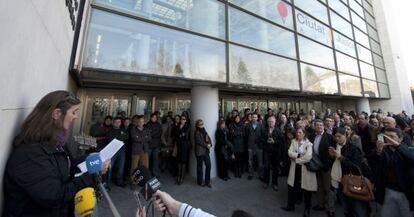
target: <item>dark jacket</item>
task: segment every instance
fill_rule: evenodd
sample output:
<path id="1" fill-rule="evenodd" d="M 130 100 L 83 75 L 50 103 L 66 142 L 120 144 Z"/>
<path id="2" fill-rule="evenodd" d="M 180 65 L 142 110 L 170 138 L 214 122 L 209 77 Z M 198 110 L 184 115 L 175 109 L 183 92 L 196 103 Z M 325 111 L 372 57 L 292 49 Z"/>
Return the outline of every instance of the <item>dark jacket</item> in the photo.
<path id="1" fill-rule="evenodd" d="M 284 145 L 285 141 L 284 137 L 281 131 L 280 131 L 276 126 L 272 132 L 273 133 L 269 133 L 269 129 L 267 128 L 264 130 L 263 137 L 264 144 L 263 147 L 264 152 L 269 153 L 276 154 L 279 158 L 282 153 L 282 149 Z M 272 138 L 274 142 L 275 143 L 269 143 L 267 139 Z"/>
<path id="2" fill-rule="evenodd" d="M 373 170 L 375 174 L 376 199 L 381 205 L 384 201 L 385 189 L 386 188 L 391 186 L 387 186 L 388 175 L 390 170 L 394 170 L 396 178 L 400 191 L 404 193 L 410 202 L 411 209 L 414 209 L 414 200 L 413 183 L 409 173 L 409 170 L 413 168 L 414 162 L 414 150 L 409 148 L 409 144 L 401 143 L 399 147 L 393 151 L 391 147 L 385 146 L 382 153 L 380 154 L 373 152 L 372 157 L 374 163 L 373 166 Z"/>
<path id="3" fill-rule="evenodd" d="M 375 150 L 375 143 L 374 145 L 371 141 L 371 135 L 370 130 L 368 125 L 364 128 L 357 126 L 356 130 L 356 134 L 357 134 L 360 136 L 361 140 L 361 142 L 364 153 L 368 155 L 374 148 Z"/>
<path id="4" fill-rule="evenodd" d="M 347 143 L 341 150 L 342 159 L 341 162 L 342 174 L 345 175 L 350 174 L 359 175 L 359 169 L 363 170 L 362 169 L 361 167 L 363 159 L 362 155 L 362 151 L 356 146 L 349 142 L 347 142 Z"/>
<path id="5" fill-rule="evenodd" d="M 143 128 L 143 130 L 138 129 L 137 127 L 132 127 L 134 128 L 131 128 L 130 134 L 132 145 L 132 154 L 139 154 L 148 153 L 149 149 L 149 144 L 151 140 L 151 133 L 147 128 Z"/>
<path id="6" fill-rule="evenodd" d="M 258 123 L 256 129 L 253 128 L 253 124 L 252 123 L 248 123 L 246 127 L 246 131 L 247 147 L 250 149 L 257 149 L 255 148 L 262 149 L 263 147 L 263 139 L 264 127 L 262 124 Z"/>
<path id="7" fill-rule="evenodd" d="M 195 130 L 194 140 L 195 144 L 195 152 L 196 156 L 202 156 L 207 155 L 210 153 L 209 150 L 208 145 L 211 144 L 211 139 L 208 134 L 204 135 L 200 130 Z"/>
<path id="8" fill-rule="evenodd" d="M 83 188 L 93 186 L 93 178 L 87 173 L 75 178 L 70 172 L 71 166 L 76 167 L 75 163 L 70 166 L 69 156 L 63 151 L 57 151 L 54 147 L 43 144 L 31 144 L 29 145 L 22 145 L 16 148 L 9 157 L 5 171 L 3 184 L 4 194 L 4 217 L 23 217 L 27 216 L 34 217 L 58 217 L 73 216 L 74 210 L 74 198 L 76 193 Z"/>
<path id="9" fill-rule="evenodd" d="M 151 133 L 151 140 L 149 144 L 149 148 L 153 149 L 154 148 L 159 148 L 161 147 L 161 143 L 162 127 L 160 123 L 156 122 L 149 121 L 146 125 L 146 127 Z"/>
<path id="10" fill-rule="evenodd" d="M 329 171 L 331 168 L 334 161 L 329 155 L 329 147 L 333 147 L 336 148 L 336 143 L 333 136 L 325 132 L 324 132 L 321 139 L 319 146 L 319 153 L 316 154 L 318 154 L 321 161 L 324 165 L 324 171 Z M 309 137 L 309 141 L 312 142 L 313 145 L 316 137 L 316 134 L 314 133 Z"/>
<path id="11" fill-rule="evenodd" d="M 124 142 L 129 138 L 129 134 L 127 129 L 121 128 L 117 129 L 113 128 L 108 132 L 107 137 L 109 142 L 110 142 L 114 139 L 116 139 Z"/>
<path id="12" fill-rule="evenodd" d="M 189 125 L 184 125 L 183 129 L 178 126 L 174 132 L 176 133 L 175 137 L 176 139 L 175 140 L 177 147 L 177 160 L 181 163 L 187 163 L 187 162 L 189 159 L 189 152 L 191 148 L 190 137 L 190 130 L 188 126 Z"/>
<path id="13" fill-rule="evenodd" d="M 233 145 L 229 142 L 228 137 L 228 130 L 226 129 L 217 129 L 215 133 L 216 144 L 215 145 L 215 151 L 219 156 L 225 160 L 228 160 L 229 158 L 233 153 Z"/>
<path id="14" fill-rule="evenodd" d="M 245 133 L 246 135 L 245 128 L 245 124 L 244 126 L 241 122 L 237 124 L 235 123 L 231 123 L 229 127 L 229 141 L 232 143 L 233 147 L 233 152 L 238 153 L 245 152 L 246 145 L 245 144 Z"/>

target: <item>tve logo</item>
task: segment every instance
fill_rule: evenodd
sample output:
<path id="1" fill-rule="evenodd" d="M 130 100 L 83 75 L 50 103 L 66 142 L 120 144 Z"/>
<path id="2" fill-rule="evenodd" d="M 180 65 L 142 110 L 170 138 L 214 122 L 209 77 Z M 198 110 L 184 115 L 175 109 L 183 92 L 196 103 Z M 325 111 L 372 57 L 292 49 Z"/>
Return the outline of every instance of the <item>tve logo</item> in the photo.
<path id="1" fill-rule="evenodd" d="M 101 170 L 102 164 L 102 160 L 99 154 L 100 153 L 91 153 L 86 159 L 86 164 L 88 173 L 92 174 L 97 173 Z"/>

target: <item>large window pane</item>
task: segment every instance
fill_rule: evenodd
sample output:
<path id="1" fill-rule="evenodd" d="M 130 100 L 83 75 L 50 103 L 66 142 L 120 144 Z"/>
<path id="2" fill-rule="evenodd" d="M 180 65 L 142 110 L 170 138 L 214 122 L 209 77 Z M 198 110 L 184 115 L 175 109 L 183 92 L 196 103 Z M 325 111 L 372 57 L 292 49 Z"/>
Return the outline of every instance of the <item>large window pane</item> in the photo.
<path id="1" fill-rule="evenodd" d="M 373 62 L 372 63 L 372 58 L 371 51 L 359 45 L 357 45 L 358 55 L 359 59 L 372 64 Z"/>
<path id="2" fill-rule="evenodd" d="M 93 9 L 88 37 L 85 50 L 83 66 L 87 67 L 98 68 L 110 70 L 134 72 L 147 74 L 188 78 L 224 82 L 226 81 L 225 52 L 225 44 L 214 40 L 200 37 L 190 34 L 172 30 L 155 25 Z"/>
<path id="3" fill-rule="evenodd" d="M 384 83 L 387 83 L 387 79 L 386 72 L 384 70 L 377 68 L 375 68 L 376 73 L 377 77 L 377 81 Z"/>
<path id="4" fill-rule="evenodd" d="M 372 81 L 364 79 L 361 81 L 363 82 L 364 90 L 364 96 L 367 97 L 379 97 L 379 94 L 377 84 L 375 81 Z"/>
<path id="5" fill-rule="evenodd" d="M 362 90 L 361 86 L 360 79 L 357 77 L 352 76 L 339 73 L 339 77 L 340 87 L 342 95 L 349 96 L 362 96 Z"/>
<path id="6" fill-rule="evenodd" d="M 333 69 L 334 69 L 334 64 L 333 53 L 332 49 L 328 48 L 317 43 L 304 38 L 299 36 L 298 38 L 299 40 L 299 49 L 300 59 L 303 61 L 315 64 Z"/>
<path id="7" fill-rule="evenodd" d="M 362 45 L 368 48 L 370 48 L 369 37 L 364 33 L 356 28 L 354 28 L 355 38 L 356 41 Z"/>
<path id="8" fill-rule="evenodd" d="M 293 22 L 292 7 L 288 4 L 280 0 L 230 0 L 228 1 L 256 14 L 288 28 L 293 29 Z"/>
<path id="9" fill-rule="evenodd" d="M 349 0 L 349 4 L 352 10 L 353 10 L 362 17 L 364 17 L 364 11 L 361 5 L 360 5 L 356 2 L 354 1 L 356 0 Z"/>
<path id="10" fill-rule="evenodd" d="M 331 23 L 333 28 L 338 31 L 342 33 L 350 38 L 353 38 L 352 31 L 352 25 L 347 21 L 335 13 L 331 11 Z M 342 4 L 341 2 L 340 4 Z"/>
<path id="11" fill-rule="evenodd" d="M 334 31 L 333 34 L 335 46 L 336 49 L 354 57 L 356 57 L 355 47 L 355 43 L 351 40 L 340 34 Z"/>
<path id="12" fill-rule="evenodd" d="M 368 78 L 369 79 L 374 80 L 376 79 L 375 74 L 374 68 L 373 66 L 360 61 L 361 72 L 361 76 L 364 78 Z"/>
<path id="13" fill-rule="evenodd" d="M 215 0 L 201 0 L 203 1 L 195 0 L 178 1 L 162 0 L 157 1 L 147 0 L 96 0 L 96 2 L 139 16 L 159 22 L 209 35 L 216 37 L 225 38 L 225 11 L 224 4 Z"/>
<path id="14" fill-rule="evenodd" d="M 340 0 L 329 0 L 329 4 L 330 8 L 331 8 L 336 12 L 345 18 L 345 19 L 350 20 L 349 10 L 347 6 L 343 4 Z"/>
<path id="15" fill-rule="evenodd" d="M 370 38 L 369 41 L 370 41 L 371 49 L 372 51 L 378 54 L 382 55 L 382 53 L 381 49 L 380 44 L 375 41 L 374 40 Z"/>
<path id="16" fill-rule="evenodd" d="M 378 83 L 378 85 L 380 97 L 385 98 L 389 98 L 390 96 L 389 90 L 387 85 L 386 84 Z"/>
<path id="17" fill-rule="evenodd" d="M 302 12 L 298 10 L 296 10 L 296 17 L 297 31 L 302 34 L 307 36 L 328 46 L 332 46 L 332 44 L 331 35 L 329 27 L 321 23 Z"/>
<path id="18" fill-rule="evenodd" d="M 374 53 L 373 52 L 373 56 L 374 64 L 375 66 L 380 68 L 385 69 L 385 67 L 382 57 Z"/>
<path id="19" fill-rule="evenodd" d="M 306 12 L 320 20 L 326 24 L 329 24 L 328 19 L 327 8 L 321 3 L 316 0 L 295 0 L 295 5 Z"/>
<path id="20" fill-rule="evenodd" d="M 301 64 L 301 69 L 302 73 L 301 73 L 303 85 L 303 90 L 305 91 L 322 93 L 327 94 L 334 94 L 338 93 L 337 79 L 335 71 L 329 70 L 322 68 L 302 63 Z"/>
<path id="21" fill-rule="evenodd" d="M 230 81 L 231 83 L 252 85 L 257 86 L 286 89 L 299 90 L 299 80 L 297 62 L 295 61 L 264 53 L 233 45 L 230 45 Z"/>
<path id="22" fill-rule="evenodd" d="M 343 54 L 338 52 L 336 52 L 336 54 L 338 70 L 339 71 L 359 76 L 358 63 L 356 59 Z"/>
<path id="23" fill-rule="evenodd" d="M 363 31 L 363 32 L 367 33 L 367 29 L 365 21 L 360 17 L 352 11 L 351 14 L 353 24 Z"/>
<path id="24" fill-rule="evenodd" d="M 233 8 L 230 8 L 230 40 L 238 43 L 264 50 L 270 52 L 279 54 L 295 58 L 296 54 L 294 34 L 291 32 L 254 17 Z"/>

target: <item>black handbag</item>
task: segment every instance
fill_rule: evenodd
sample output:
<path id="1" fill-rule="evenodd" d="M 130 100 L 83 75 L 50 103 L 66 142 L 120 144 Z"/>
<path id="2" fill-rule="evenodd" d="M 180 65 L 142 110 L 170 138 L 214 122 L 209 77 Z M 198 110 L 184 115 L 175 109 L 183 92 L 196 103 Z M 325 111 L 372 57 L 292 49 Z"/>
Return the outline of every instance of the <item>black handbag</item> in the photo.
<path id="1" fill-rule="evenodd" d="M 307 163 L 305 163 L 306 168 L 310 171 L 312 172 L 316 172 L 320 171 L 323 167 L 323 164 L 318 155 L 314 152 L 312 152 L 312 159 Z"/>

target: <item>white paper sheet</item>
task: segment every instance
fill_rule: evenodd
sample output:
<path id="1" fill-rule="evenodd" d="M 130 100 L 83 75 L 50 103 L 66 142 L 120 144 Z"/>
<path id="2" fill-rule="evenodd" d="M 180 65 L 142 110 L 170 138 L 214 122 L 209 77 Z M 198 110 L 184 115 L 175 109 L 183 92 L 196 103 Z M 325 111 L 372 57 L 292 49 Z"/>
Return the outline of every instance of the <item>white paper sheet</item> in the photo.
<path id="1" fill-rule="evenodd" d="M 102 162 L 106 161 L 106 160 L 110 159 L 121 149 L 124 144 L 122 141 L 115 139 L 113 139 L 106 147 L 99 152 Z M 79 164 L 78 163 L 78 167 L 81 171 L 81 173 L 75 175 L 79 175 L 84 173 L 87 172 L 86 162 L 85 161 Z"/>

